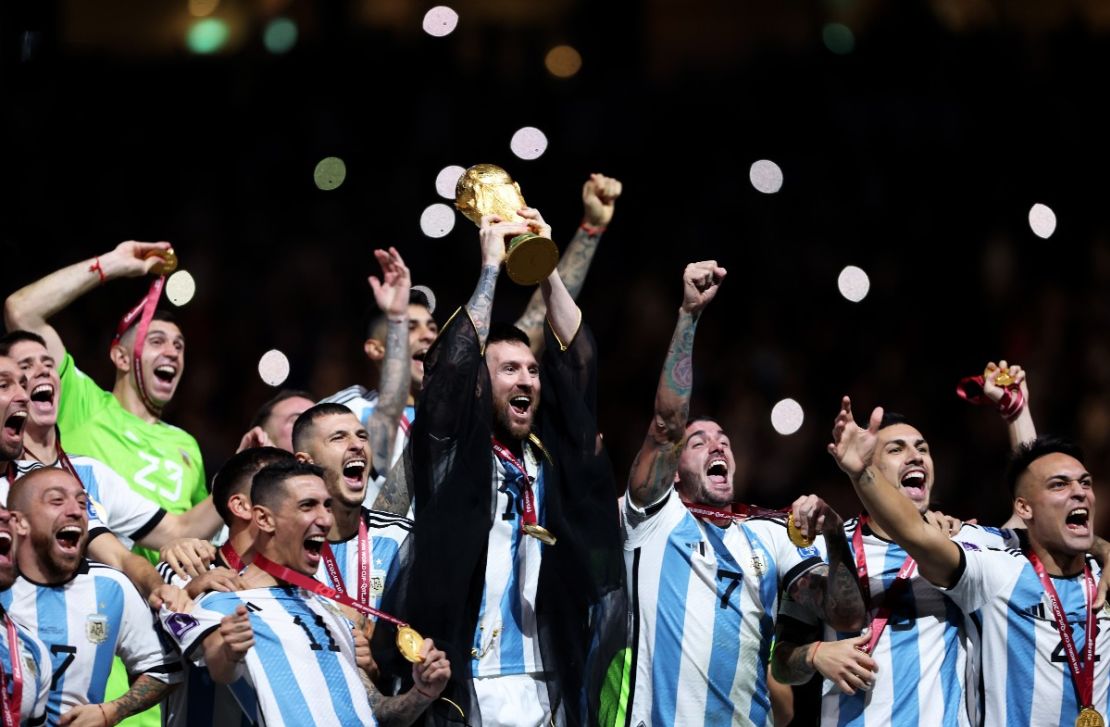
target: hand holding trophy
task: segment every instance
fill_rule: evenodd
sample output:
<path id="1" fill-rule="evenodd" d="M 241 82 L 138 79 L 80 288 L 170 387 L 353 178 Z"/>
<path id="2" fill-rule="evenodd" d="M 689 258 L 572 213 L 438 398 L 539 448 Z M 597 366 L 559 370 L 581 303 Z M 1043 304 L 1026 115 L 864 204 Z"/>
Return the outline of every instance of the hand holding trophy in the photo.
<path id="1" fill-rule="evenodd" d="M 504 169 L 491 164 L 478 164 L 466 170 L 456 185 L 456 207 L 465 216 L 480 227 L 483 215 L 496 215 L 507 221 L 535 224 L 519 215 L 517 211 L 527 207 L 518 186 Z M 551 240 L 533 232 L 526 232 L 513 237 L 508 243 L 505 256 L 506 269 L 511 280 L 522 285 L 536 285 L 547 277 L 554 269 L 558 261 L 558 249 Z"/>

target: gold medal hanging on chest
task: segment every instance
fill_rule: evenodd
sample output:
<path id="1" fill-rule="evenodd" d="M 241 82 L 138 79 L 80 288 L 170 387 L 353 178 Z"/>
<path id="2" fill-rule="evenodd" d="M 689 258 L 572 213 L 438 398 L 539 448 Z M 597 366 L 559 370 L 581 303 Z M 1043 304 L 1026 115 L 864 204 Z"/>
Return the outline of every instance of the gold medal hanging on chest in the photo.
<path id="1" fill-rule="evenodd" d="M 810 537 L 806 537 L 795 521 L 791 512 L 787 519 L 787 531 L 789 539 L 795 546 L 803 548 L 812 546 L 814 540 Z"/>
<path id="2" fill-rule="evenodd" d="M 1105 727 L 1105 721 L 1102 715 L 1092 707 L 1088 706 L 1081 709 L 1079 714 L 1075 721 L 1076 727 Z"/>

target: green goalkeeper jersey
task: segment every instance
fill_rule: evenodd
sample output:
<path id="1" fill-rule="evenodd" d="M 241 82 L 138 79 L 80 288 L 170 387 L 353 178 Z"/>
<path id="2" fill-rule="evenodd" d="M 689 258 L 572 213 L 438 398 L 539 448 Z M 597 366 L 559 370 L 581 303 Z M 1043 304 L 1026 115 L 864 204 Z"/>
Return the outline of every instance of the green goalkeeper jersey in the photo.
<path id="1" fill-rule="evenodd" d="M 126 480 L 132 489 L 156 503 L 172 514 L 184 512 L 207 497 L 202 457 L 197 441 L 184 430 L 160 421 L 152 424 L 125 410 L 112 394 L 100 388 L 90 377 L 75 366 L 72 356 L 67 351 L 59 368 L 61 387 L 58 420 L 63 446 L 67 452 L 92 456 L 106 463 Z M 136 547 L 135 550 L 157 563 L 158 552 Z"/>

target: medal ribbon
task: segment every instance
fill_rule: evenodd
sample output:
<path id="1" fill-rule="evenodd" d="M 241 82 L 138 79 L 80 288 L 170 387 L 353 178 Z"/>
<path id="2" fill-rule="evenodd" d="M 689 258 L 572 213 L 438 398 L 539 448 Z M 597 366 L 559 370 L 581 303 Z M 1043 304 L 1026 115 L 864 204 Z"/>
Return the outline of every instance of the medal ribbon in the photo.
<path id="1" fill-rule="evenodd" d="M 702 504 L 683 502 L 689 512 L 700 519 L 729 519 L 737 521 L 742 521 L 752 517 L 774 517 L 789 513 L 791 509 L 772 509 L 739 503 L 732 503 L 730 511 Z"/>
<path id="2" fill-rule="evenodd" d="M 140 302 L 121 319 L 112 345 L 117 345 L 125 332 L 139 319 L 133 349 L 133 371 L 140 399 L 149 411 L 156 416 L 161 416 L 162 407 L 155 404 L 146 391 L 142 369 L 141 356 L 145 343 L 145 338 L 162 292 L 165 282 L 165 276 L 160 276 L 151 282 L 148 292 Z"/>
<path id="3" fill-rule="evenodd" d="M 228 565 L 234 570 L 238 572 L 245 568 L 239 555 L 234 549 L 229 542 L 225 542 L 219 549 L 219 554 Z"/>
<path id="4" fill-rule="evenodd" d="M 534 492 L 532 488 L 532 479 L 528 474 L 523 464 L 505 447 L 491 436 L 491 442 L 493 450 L 507 472 L 510 476 L 513 470 L 519 473 L 521 513 L 521 531 L 524 532 L 525 525 L 538 525 L 538 519 L 536 509 Z"/>
<path id="5" fill-rule="evenodd" d="M 7 676 L 4 671 L 2 662 L 0 664 L 0 717 L 2 717 L 3 727 L 18 727 L 20 719 L 23 679 L 18 634 L 15 624 L 10 617 L 4 614 L 4 620 L 6 621 L 10 660 L 12 673 L 11 674 L 12 694 L 10 700 L 7 695 Z"/>
<path id="6" fill-rule="evenodd" d="M 1074 640 L 1070 629 L 1058 594 L 1039 557 L 1030 550 L 1026 555 L 1042 584 L 1051 604 L 1054 620 L 1061 639 L 1081 707 L 1085 708 L 1092 707 L 1093 695 L 1093 681 L 1095 656 L 1094 615 L 1091 605 L 1095 597 L 1095 585 L 1089 566 L 1084 562 L 1084 577 L 1087 610 L 1084 653 L 1084 662 L 1081 669 Z"/>
<path id="7" fill-rule="evenodd" d="M 359 602 L 345 594 L 338 591 L 315 579 L 298 572 L 272 562 L 261 554 L 256 554 L 252 564 L 277 579 L 299 587 L 329 599 L 348 606 L 365 615 L 376 617 L 402 627 L 408 626 L 408 623 L 382 611 Z"/>
<path id="8" fill-rule="evenodd" d="M 370 584 L 369 573 L 370 551 L 370 540 L 365 520 L 360 516 L 357 546 L 358 568 L 358 600 L 362 603 L 369 605 L 369 588 Z M 321 550 L 321 554 L 326 570 L 334 585 L 335 590 L 340 594 L 347 595 L 347 590 L 342 573 L 329 543 L 325 542 Z"/>
<path id="9" fill-rule="evenodd" d="M 870 625 L 871 637 L 863 651 L 871 654 L 889 620 L 894 604 L 908 585 L 908 581 L 916 569 L 916 561 L 908 555 L 903 562 L 894 581 L 884 594 L 883 602 L 873 617 Z M 858 524 L 852 539 L 856 562 L 857 574 L 860 589 L 865 601 L 870 609 L 871 596 L 865 550 L 862 538 L 862 530 L 869 520 L 868 514 L 861 514 L 858 519 Z"/>
<path id="10" fill-rule="evenodd" d="M 403 411 L 399 420 L 399 426 L 403 431 L 406 437 L 410 435 L 411 423 L 406 414 Z"/>
<path id="11" fill-rule="evenodd" d="M 1008 422 L 1013 421 L 1023 410 L 1025 403 L 1024 398 L 1019 385 L 1011 385 L 1004 387 L 1002 397 L 996 405 L 983 393 L 984 375 L 963 377 L 957 384 L 956 392 L 959 397 L 974 405 L 991 406 L 996 406 L 1002 417 Z"/>

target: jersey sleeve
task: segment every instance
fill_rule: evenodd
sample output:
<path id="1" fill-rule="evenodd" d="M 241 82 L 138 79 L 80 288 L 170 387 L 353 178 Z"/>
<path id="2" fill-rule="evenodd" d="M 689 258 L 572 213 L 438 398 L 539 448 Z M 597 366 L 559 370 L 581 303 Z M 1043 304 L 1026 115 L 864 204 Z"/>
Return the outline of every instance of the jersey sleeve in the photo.
<path id="1" fill-rule="evenodd" d="M 1016 581 L 1027 561 L 1021 551 L 990 548 L 984 549 L 973 543 L 956 541 L 960 548 L 960 562 L 955 583 L 950 589 L 941 589 L 968 614 L 981 608 L 990 600 Z"/>
<path id="2" fill-rule="evenodd" d="M 202 645 L 206 637 L 219 628 L 220 622 L 224 617 L 233 613 L 242 600 L 234 593 L 212 592 L 201 597 L 189 613 L 175 613 L 163 606 L 159 615 L 164 630 L 180 650 L 184 657 L 199 666 L 205 666 L 204 655 Z"/>
<path id="3" fill-rule="evenodd" d="M 112 395 L 102 389 L 86 374 L 77 368 L 71 354 L 67 350 L 58 369 L 61 387 L 57 423 L 62 432 L 71 430 L 79 426 L 107 404 Z"/>
<path id="4" fill-rule="evenodd" d="M 999 528 L 969 524 L 965 524 L 952 539 L 959 542 L 973 543 L 983 548 L 1005 549 L 1010 548 L 1022 548 L 1021 540 L 1015 530 L 1008 528 Z"/>
<path id="5" fill-rule="evenodd" d="M 123 589 L 123 625 L 117 649 L 117 653 L 131 676 L 146 674 L 160 681 L 171 684 L 180 682 L 183 676 L 180 660 L 161 639 L 153 615 L 143 598 L 126 577 L 122 576 L 118 581 Z"/>
<path id="6" fill-rule="evenodd" d="M 91 462 L 91 468 L 97 484 L 96 499 L 102 511 L 97 513 L 111 531 L 134 540 L 139 540 L 153 530 L 165 515 L 166 511 L 150 500 L 131 489 L 127 482 L 112 468 L 100 461 Z"/>
<path id="7" fill-rule="evenodd" d="M 785 521 L 775 518 L 749 520 L 742 526 L 754 531 L 775 560 L 779 577 L 781 590 L 786 593 L 797 579 L 814 568 L 826 564 L 816 543 L 803 547 L 796 546 L 789 538 Z"/>
<path id="8" fill-rule="evenodd" d="M 668 533 L 688 512 L 673 488 L 670 488 L 659 501 L 643 508 L 639 507 L 632 502 L 632 498 L 626 494 L 623 499 L 622 518 L 624 531 L 625 549 L 632 550 L 643 545 L 659 532 Z"/>

